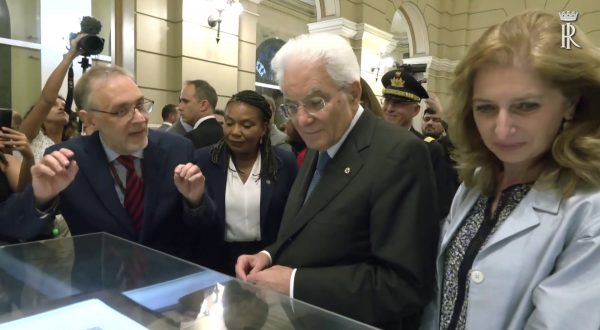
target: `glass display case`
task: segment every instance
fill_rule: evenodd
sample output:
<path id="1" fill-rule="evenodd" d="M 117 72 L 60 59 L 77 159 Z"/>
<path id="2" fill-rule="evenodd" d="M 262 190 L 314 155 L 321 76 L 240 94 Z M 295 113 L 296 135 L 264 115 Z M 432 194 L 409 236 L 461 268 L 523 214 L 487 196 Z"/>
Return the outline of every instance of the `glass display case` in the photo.
<path id="1" fill-rule="evenodd" d="M 248 284 L 225 275 L 108 234 L 100 233 L 0 247 L 0 329 L 255 329 L 372 329 L 372 327 L 274 292 Z M 60 254 L 60 260 L 44 257 L 51 250 Z"/>

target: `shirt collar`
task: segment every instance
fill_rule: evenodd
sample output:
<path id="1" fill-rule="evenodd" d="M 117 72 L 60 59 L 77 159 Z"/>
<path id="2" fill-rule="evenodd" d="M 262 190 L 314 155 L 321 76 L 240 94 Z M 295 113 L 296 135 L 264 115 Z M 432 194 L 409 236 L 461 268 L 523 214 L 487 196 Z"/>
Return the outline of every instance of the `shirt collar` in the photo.
<path id="1" fill-rule="evenodd" d="M 359 107 L 354 116 L 349 126 L 338 142 L 333 145 L 327 149 L 327 152 L 329 156 L 333 159 L 333 158 L 340 148 L 342 144 L 343 144 L 350 132 L 356 124 L 358 120 L 364 111 L 363 107 L 359 105 Z"/>
<path id="2" fill-rule="evenodd" d="M 213 115 L 209 115 L 204 117 L 203 117 L 198 120 L 193 127 L 193 128 L 197 128 L 201 123 L 207 120 L 213 118 L 217 118 Z"/>
<path id="3" fill-rule="evenodd" d="M 109 163 L 111 163 L 115 161 L 121 155 L 109 147 L 103 140 L 101 136 L 102 135 L 99 135 L 101 143 L 107 156 Z M 142 159 L 143 157 L 143 150 L 139 150 L 131 154 L 133 156 L 137 158 Z"/>
<path id="4" fill-rule="evenodd" d="M 185 131 L 188 132 L 192 130 L 193 128 L 193 126 L 185 122 L 181 116 L 180 118 L 180 122 L 182 125 Z"/>

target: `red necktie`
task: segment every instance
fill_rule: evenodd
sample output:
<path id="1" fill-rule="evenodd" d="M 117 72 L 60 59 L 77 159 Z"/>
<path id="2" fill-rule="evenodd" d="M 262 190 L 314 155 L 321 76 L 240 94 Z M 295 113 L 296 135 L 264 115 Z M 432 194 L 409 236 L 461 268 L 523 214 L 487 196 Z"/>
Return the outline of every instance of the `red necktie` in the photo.
<path id="1" fill-rule="evenodd" d="M 138 232 L 141 228 L 143 223 L 144 197 L 144 186 L 142 180 L 137 174 L 134 163 L 134 157 L 130 155 L 125 156 L 119 156 L 118 161 L 127 169 L 125 193 L 124 198 L 124 206 L 128 213 L 132 219 L 134 226 Z"/>

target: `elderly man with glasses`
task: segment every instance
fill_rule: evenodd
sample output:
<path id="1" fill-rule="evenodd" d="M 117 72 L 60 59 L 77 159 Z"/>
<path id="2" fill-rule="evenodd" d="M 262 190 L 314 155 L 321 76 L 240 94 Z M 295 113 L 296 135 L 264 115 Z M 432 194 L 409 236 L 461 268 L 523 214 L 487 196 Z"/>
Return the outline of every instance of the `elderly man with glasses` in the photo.
<path id="1" fill-rule="evenodd" d="M 406 130 L 399 130 L 360 107 L 360 70 L 355 54 L 347 41 L 340 36 L 328 34 L 309 34 L 290 40 L 279 50 L 272 62 L 284 97 L 283 108 L 310 150 L 305 159 L 288 198 L 277 241 L 258 254 L 239 256 L 235 272 L 243 280 L 273 289 L 293 297 L 352 318 L 383 328 L 411 329 L 416 327 L 415 320 L 431 295 L 439 216 L 436 204 L 431 202 L 431 195 L 435 196 L 432 167 L 425 145 Z"/>
<path id="2" fill-rule="evenodd" d="M 74 98 L 83 122 L 96 128 L 93 134 L 72 139 L 49 148 L 41 162 L 32 167 L 33 194 L 36 208 L 42 213 L 51 213 L 58 208 L 64 216 L 73 235 L 97 232 L 106 232 L 186 259 L 186 244 L 191 238 L 183 224 L 184 217 L 195 217 L 194 208 L 200 204 L 203 185 L 197 184 L 204 179 L 197 166 L 191 164 L 194 147 L 189 140 L 181 136 L 148 129 L 148 117 L 153 107 L 153 101 L 145 98 L 132 77 L 124 70 L 118 67 L 93 67 L 82 76 L 75 87 Z"/>

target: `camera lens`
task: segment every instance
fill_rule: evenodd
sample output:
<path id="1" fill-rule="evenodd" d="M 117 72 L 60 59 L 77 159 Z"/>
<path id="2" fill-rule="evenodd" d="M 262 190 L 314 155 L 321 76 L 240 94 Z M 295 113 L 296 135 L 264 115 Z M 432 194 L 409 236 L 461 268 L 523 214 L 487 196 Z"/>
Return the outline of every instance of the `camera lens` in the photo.
<path id="1" fill-rule="evenodd" d="M 94 35 L 89 35 L 84 37 L 79 41 L 77 45 L 79 49 L 83 50 L 83 56 L 96 55 L 102 52 L 104 44 L 104 39 Z"/>

